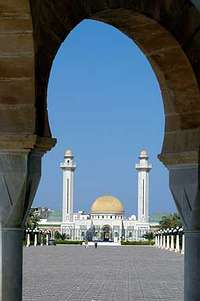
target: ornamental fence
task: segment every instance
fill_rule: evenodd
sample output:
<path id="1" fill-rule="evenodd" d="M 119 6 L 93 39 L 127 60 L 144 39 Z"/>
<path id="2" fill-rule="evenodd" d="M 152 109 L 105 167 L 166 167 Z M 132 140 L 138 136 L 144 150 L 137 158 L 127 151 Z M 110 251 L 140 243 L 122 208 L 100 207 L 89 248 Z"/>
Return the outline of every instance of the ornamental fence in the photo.
<path id="1" fill-rule="evenodd" d="M 184 254 L 185 248 L 185 240 L 184 229 L 182 228 L 176 227 L 174 230 L 174 228 L 162 230 L 157 231 L 155 234 L 155 247 L 166 250 L 173 251 L 177 253 Z"/>

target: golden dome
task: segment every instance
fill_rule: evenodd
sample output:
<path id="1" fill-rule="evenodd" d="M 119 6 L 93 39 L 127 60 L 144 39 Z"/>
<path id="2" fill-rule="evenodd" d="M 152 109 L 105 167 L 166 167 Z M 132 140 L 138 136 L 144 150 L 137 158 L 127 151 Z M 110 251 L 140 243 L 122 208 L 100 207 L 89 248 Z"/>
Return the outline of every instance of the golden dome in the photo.
<path id="1" fill-rule="evenodd" d="M 101 196 L 94 201 L 91 207 L 91 213 L 94 214 L 123 214 L 124 210 L 122 203 L 116 198 L 112 196 Z"/>

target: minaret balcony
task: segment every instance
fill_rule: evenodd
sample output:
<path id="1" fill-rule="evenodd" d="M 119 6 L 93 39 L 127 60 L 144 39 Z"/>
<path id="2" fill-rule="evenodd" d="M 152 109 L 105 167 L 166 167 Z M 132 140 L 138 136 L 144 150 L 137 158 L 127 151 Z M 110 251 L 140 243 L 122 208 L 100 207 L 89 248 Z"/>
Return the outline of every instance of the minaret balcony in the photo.
<path id="1" fill-rule="evenodd" d="M 76 164 L 72 164 L 74 163 L 70 164 L 66 162 L 64 162 L 60 164 L 60 168 L 68 170 L 75 170 L 76 168 Z"/>
<path id="2" fill-rule="evenodd" d="M 136 170 L 143 170 L 146 171 L 144 170 L 148 171 L 152 169 L 152 164 L 136 164 L 135 166 Z"/>

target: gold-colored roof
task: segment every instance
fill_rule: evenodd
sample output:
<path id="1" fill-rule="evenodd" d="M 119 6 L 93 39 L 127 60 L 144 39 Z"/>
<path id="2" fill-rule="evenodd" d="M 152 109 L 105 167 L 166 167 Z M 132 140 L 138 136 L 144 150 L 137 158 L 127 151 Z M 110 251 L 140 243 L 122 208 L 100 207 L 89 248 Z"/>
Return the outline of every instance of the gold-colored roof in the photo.
<path id="1" fill-rule="evenodd" d="M 116 198 L 112 196 L 101 196 L 94 201 L 91 207 L 91 213 L 94 214 L 123 214 L 124 210 L 124 208 L 121 202 Z"/>

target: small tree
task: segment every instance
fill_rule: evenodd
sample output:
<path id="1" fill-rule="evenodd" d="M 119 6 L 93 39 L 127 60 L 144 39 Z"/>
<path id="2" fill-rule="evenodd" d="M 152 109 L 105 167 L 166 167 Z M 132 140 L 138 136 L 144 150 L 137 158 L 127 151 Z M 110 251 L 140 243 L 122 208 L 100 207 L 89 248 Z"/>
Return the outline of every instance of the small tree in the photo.
<path id="1" fill-rule="evenodd" d="M 61 240 L 63 240 L 63 241 L 67 239 L 67 237 L 66 233 L 62 233 L 61 236 Z"/>
<path id="2" fill-rule="evenodd" d="M 94 236 L 95 236 L 95 226 L 93 225 L 87 230 L 86 235 L 86 240 L 88 241 L 92 241 Z"/>
<path id="3" fill-rule="evenodd" d="M 153 232 L 147 232 L 143 235 L 143 239 L 144 238 L 149 241 L 152 241 L 153 240 L 155 236 Z"/>
<path id="4" fill-rule="evenodd" d="M 64 240 L 62 241 L 66 240 L 67 236 L 66 233 L 61 233 L 58 231 L 56 231 L 55 234 L 55 239 L 58 240 Z"/>

